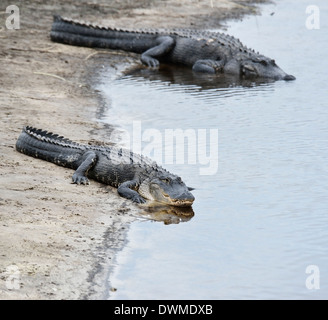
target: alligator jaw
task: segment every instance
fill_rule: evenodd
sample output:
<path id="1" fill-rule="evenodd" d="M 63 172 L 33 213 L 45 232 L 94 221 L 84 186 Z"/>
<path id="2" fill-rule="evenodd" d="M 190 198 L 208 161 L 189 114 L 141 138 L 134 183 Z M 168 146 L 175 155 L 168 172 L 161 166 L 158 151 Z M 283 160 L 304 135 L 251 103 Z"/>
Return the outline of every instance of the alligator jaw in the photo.
<path id="1" fill-rule="evenodd" d="M 194 200 L 181 200 L 176 199 L 172 200 L 172 205 L 182 207 L 187 207 L 192 206 Z"/>
<path id="2" fill-rule="evenodd" d="M 176 199 L 173 199 L 168 195 L 164 193 L 163 195 L 165 199 L 165 201 L 164 203 L 175 206 L 184 207 L 192 206 L 193 203 L 195 199 L 194 198 L 193 196 L 189 191 L 188 194 L 184 194 Z"/>
<path id="3" fill-rule="evenodd" d="M 145 179 L 140 185 L 138 191 L 139 194 L 147 199 L 155 201 L 162 204 L 180 207 L 191 207 L 195 199 L 191 192 L 189 191 L 187 186 L 183 183 L 180 177 L 174 175 L 167 172 L 162 172 L 159 178 L 155 176 L 151 179 Z M 168 178 L 163 178 L 165 174 Z M 168 180 L 164 183 L 163 180 Z"/>

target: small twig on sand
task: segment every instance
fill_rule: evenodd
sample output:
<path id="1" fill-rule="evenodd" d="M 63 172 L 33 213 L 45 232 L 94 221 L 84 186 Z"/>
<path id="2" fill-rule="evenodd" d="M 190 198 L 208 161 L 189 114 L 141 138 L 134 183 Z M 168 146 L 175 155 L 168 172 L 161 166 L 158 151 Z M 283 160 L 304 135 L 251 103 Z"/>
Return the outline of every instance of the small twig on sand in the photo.
<path id="1" fill-rule="evenodd" d="M 128 53 L 124 53 L 119 51 L 114 52 L 110 51 L 96 51 L 98 52 L 94 52 L 90 54 L 84 59 L 85 61 L 92 57 L 93 56 L 99 54 L 103 54 L 118 55 L 125 55 Z"/>
<path id="2" fill-rule="evenodd" d="M 66 79 L 64 78 L 53 74 L 40 72 L 34 72 L 34 74 L 45 75 L 45 76 L 49 76 L 60 79 L 61 80 L 66 81 Z"/>
<path id="3" fill-rule="evenodd" d="M 31 46 L 31 50 L 35 51 L 46 52 L 52 53 L 54 52 L 50 50 L 54 49 L 55 45 L 52 45 L 52 46 L 44 48 L 32 47 Z"/>
<path id="4" fill-rule="evenodd" d="M 94 52 L 90 54 L 83 60 L 87 60 L 91 57 L 99 53 L 100 52 Z"/>

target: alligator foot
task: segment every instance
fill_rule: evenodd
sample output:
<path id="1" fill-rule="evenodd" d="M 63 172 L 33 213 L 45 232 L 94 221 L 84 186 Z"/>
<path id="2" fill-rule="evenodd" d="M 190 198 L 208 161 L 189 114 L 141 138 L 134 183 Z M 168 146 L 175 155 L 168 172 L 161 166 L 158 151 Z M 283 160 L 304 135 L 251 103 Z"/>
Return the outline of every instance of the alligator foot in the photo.
<path id="1" fill-rule="evenodd" d="M 83 175 L 81 175 L 75 172 L 72 177 L 72 183 L 80 185 L 81 184 L 85 185 L 89 185 L 89 181 L 87 177 Z"/>
<path id="2" fill-rule="evenodd" d="M 215 74 L 216 73 L 222 72 L 223 68 L 223 64 L 222 61 L 219 61 L 207 59 L 208 60 L 199 60 L 194 63 L 192 70 L 195 72 L 199 72 Z"/>
<path id="3" fill-rule="evenodd" d="M 118 191 L 119 195 L 127 199 L 129 199 L 136 203 L 144 203 L 147 201 L 136 191 L 132 189 L 135 188 L 138 186 L 138 181 L 134 180 L 130 180 L 132 181 L 127 181 L 123 183 L 118 187 Z"/>
<path id="4" fill-rule="evenodd" d="M 87 175 L 88 171 L 94 166 L 97 160 L 97 157 L 94 151 L 88 151 L 82 155 L 82 162 L 73 175 L 72 178 L 73 183 L 86 185 L 89 184 L 89 181 L 86 175 Z"/>
<path id="5" fill-rule="evenodd" d="M 158 68 L 159 66 L 159 62 L 158 60 L 147 55 L 142 55 L 141 58 L 142 63 L 148 66 L 149 67 L 154 68 Z"/>
<path id="6" fill-rule="evenodd" d="M 151 48 L 146 51 L 141 55 L 141 62 L 149 67 L 157 68 L 159 65 L 159 60 L 156 59 L 164 56 L 168 54 L 173 48 L 175 44 L 175 40 L 172 37 L 168 36 L 161 36 L 156 39 L 156 41 L 157 45 Z"/>
<path id="7" fill-rule="evenodd" d="M 139 195 L 137 196 L 135 196 L 131 198 L 132 201 L 136 203 L 141 204 L 146 203 L 146 200 L 142 197 Z"/>

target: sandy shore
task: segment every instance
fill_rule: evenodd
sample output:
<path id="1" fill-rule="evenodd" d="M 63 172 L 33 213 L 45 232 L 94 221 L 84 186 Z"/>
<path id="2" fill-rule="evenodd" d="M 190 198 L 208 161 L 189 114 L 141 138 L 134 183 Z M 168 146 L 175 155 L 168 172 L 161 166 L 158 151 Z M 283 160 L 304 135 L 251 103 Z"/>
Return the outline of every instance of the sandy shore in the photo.
<path id="1" fill-rule="evenodd" d="M 30 125 L 58 133 L 78 142 L 109 143 L 106 139 L 109 135 L 110 128 L 97 121 L 96 112 L 99 106 L 99 97 L 88 82 L 88 74 L 92 68 L 93 57 L 99 52 L 94 49 L 73 47 L 51 42 L 49 36 L 53 14 L 60 14 L 78 19 L 83 19 L 104 24 L 128 27 L 170 27 L 217 28 L 224 19 L 236 18 L 255 11 L 251 1 L 214 0 L 158 1 L 143 0 L 133 1 L 80 1 L 77 7 L 73 1 L 47 1 L 47 5 L 34 1 L 20 1 L 16 3 L 20 10 L 20 30 L 6 30 L 5 23 L 7 16 L 4 9 L 13 2 L 5 0 L 0 4 L 0 106 L 1 110 L 0 133 L 0 299 L 97 299 L 106 297 L 106 280 L 116 252 L 124 246 L 129 224 L 137 218 L 142 209 L 119 197 L 116 190 L 92 181 L 89 186 L 78 186 L 70 184 L 72 171 L 43 161 L 28 157 L 15 151 L 15 142 L 23 126 Z M 113 66 L 122 66 L 139 62 L 136 56 L 127 54 L 113 54 L 109 59 Z M 157 216 L 153 219 L 163 220 Z"/>

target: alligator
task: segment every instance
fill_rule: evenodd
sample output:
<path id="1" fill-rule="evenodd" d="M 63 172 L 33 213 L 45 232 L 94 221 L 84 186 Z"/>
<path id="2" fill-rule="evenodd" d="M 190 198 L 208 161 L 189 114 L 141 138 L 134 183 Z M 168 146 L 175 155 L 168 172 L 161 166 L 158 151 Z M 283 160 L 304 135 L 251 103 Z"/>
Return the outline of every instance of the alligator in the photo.
<path id="1" fill-rule="evenodd" d="M 179 176 L 171 173 L 147 157 L 134 153 L 130 150 L 117 147 L 108 147 L 80 144 L 53 133 L 27 126 L 23 129 L 16 143 L 16 150 L 27 155 L 54 163 L 58 165 L 76 170 L 72 177 L 72 182 L 76 184 L 89 184 L 88 177 L 95 180 L 113 187 L 117 188 L 119 195 L 140 204 L 145 203 L 146 199 L 169 205 L 180 207 L 190 207 L 194 201 L 194 197 L 191 192 L 192 188 L 188 188 Z"/>
<path id="2" fill-rule="evenodd" d="M 235 75 L 244 78 L 265 78 L 275 80 L 295 80 L 294 76 L 288 74 L 278 67 L 274 60 L 244 46 L 239 39 L 223 33 L 188 29 L 149 29 L 133 30 L 112 28 L 74 20 L 55 15 L 50 35 L 52 41 L 79 46 L 122 50 L 141 54 L 141 62 L 149 67 L 155 68 L 159 67 L 160 62 L 186 65 L 192 67 L 193 71 L 213 74 L 220 73 Z"/>

